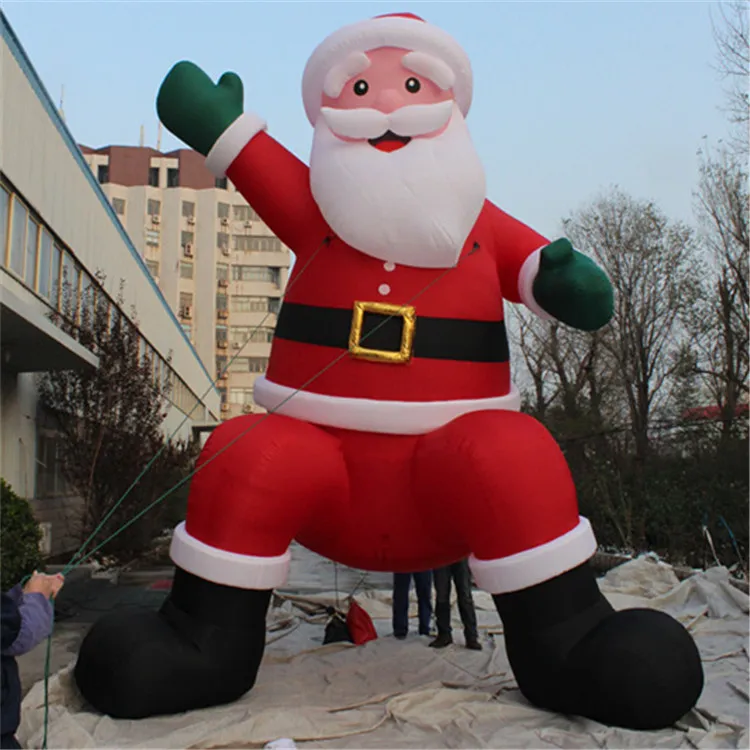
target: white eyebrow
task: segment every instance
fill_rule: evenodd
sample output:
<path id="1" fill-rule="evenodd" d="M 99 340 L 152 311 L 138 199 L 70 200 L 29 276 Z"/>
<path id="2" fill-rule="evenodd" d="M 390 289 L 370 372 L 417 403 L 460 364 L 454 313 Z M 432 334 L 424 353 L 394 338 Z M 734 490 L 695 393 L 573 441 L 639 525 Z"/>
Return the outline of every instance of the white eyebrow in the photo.
<path id="1" fill-rule="evenodd" d="M 365 71 L 370 66 L 371 62 L 365 53 L 361 52 L 353 52 L 345 60 L 333 66 L 325 78 L 323 89 L 325 94 L 332 98 L 338 98 L 347 82 L 353 77 Z"/>
<path id="2" fill-rule="evenodd" d="M 409 70 L 430 80 L 444 91 L 452 88 L 455 82 L 455 75 L 449 66 L 437 57 L 421 52 L 410 52 L 406 54 L 402 60 L 403 65 Z"/>

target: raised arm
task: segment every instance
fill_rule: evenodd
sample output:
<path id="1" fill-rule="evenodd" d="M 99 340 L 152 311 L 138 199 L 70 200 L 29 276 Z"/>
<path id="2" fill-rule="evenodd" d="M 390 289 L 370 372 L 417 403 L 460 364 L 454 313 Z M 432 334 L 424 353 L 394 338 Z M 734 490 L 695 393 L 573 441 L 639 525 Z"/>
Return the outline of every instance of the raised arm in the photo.
<path id="1" fill-rule="evenodd" d="M 160 88 L 157 99 L 157 111 L 164 126 L 188 145 L 207 157 L 206 164 L 215 176 L 220 177 L 226 174 L 273 232 L 300 257 L 324 237 L 326 225 L 312 197 L 307 166 L 265 132 L 266 124 L 259 116 L 243 112 L 243 84 L 235 73 L 225 73 L 216 84 L 197 66 L 189 62 L 180 62 L 172 68 Z"/>
<path id="2" fill-rule="evenodd" d="M 492 227 L 496 260 L 504 297 L 512 302 L 522 303 L 538 315 L 546 319 L 556 319 L 574 328 L 590 331 L 599 329 L 611 319 L 613 312 L 613 293 L 611 284 L 604 273 L 593 261 L 574 249 L 567 239 L 559 239 L 552 242 L 504 212 L 488 201 L 486 208 Z"/>

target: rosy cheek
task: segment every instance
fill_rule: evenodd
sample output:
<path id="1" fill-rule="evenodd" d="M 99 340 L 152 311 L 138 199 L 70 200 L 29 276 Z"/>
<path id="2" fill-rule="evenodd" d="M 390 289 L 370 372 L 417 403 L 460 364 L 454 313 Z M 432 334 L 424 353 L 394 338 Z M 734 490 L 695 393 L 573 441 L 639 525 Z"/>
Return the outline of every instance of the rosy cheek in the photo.
<path id="1" fill-rule="evenodd" d="M 350 84 L 338 97 L 334 98 L 324 94 L 322 97 L 322 106 L 339 109 L 352 109 L 372 106 L 372 96 L 370 92 L 360 97 L 350 90 Z"/>

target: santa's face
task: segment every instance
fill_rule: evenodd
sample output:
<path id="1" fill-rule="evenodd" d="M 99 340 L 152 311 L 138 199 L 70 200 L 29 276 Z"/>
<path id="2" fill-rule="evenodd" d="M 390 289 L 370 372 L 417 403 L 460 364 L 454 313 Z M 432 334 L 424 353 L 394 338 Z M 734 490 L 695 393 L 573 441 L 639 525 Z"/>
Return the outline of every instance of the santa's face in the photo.
<path id="1" fill-rule="evenodd" d="M 485 201 L 485 174 L 451 90 L 452 71 L 439 60 L 403 49 L 384 48 L 352 55 L 329 73 L 315 130 L 310 169 L 312 194 L 333 231 L 347 243 L 370 256 L 403 265 L 439 268 L 454 266 Z"/>

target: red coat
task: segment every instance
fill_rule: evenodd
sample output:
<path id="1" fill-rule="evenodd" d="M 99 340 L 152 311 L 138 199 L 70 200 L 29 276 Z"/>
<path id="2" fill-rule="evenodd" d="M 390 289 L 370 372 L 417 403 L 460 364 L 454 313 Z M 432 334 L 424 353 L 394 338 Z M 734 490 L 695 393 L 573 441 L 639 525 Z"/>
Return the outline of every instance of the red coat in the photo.
<path id="1" fill-rule="evenodd" d="M 309 186 L 309 168 L 265 132 L 260 132 L 249 141 L 226 173 L 274 233 L 298 256 L 285 298 L 287 309 L 302 305 L 352 311 L 356 301 L 412 305 L 416 314 L 415 342 L 426 335 L 425 318 L 503 322 L 503 300 L 520 303 L 519 272 L 529 255 L 549 242 L 487 201 L 465 244 L 458 265 L 452 269 L 426 269 L 386 264 L 352 248 L 335 236 L 318 209 Z M 463 414 L 484 409 L 519 408 L 519 396 L 511 382 L 508 360 L 502 361 L 463 361 L 436 358 L 440 351 L 421 358 L 417 351 L 407 364 L 393 364 L 356 359 L 345 348 L 287 339 L 280 320 L 266 376 L 256 383 L 256 401 L 271 410 L 287 399 L 277 412 L 311 422 L 349 429 L 398 434 L 423 434 Z M 504 330 L 497 329 L 497 338 L 506 336 Z"/>

